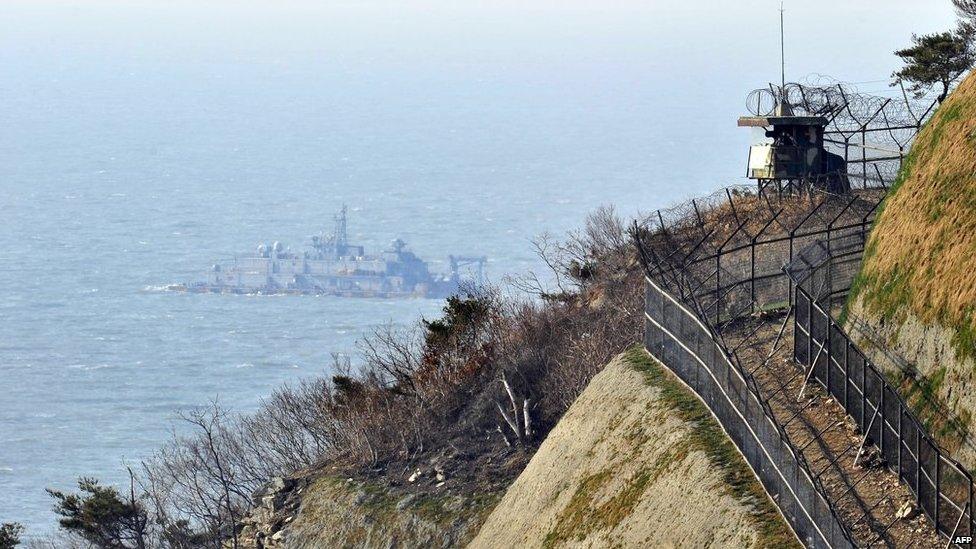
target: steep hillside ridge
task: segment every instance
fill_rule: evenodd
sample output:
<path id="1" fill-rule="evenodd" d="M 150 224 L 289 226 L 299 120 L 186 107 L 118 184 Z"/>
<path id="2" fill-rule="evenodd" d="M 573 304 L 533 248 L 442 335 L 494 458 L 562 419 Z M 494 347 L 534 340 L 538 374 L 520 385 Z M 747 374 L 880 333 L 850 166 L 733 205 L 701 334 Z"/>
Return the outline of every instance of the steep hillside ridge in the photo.
<path id="1" fill-rule="evenodd" d="M 976 228 L 976 75 L 970 75 L 939 108 L 917 139 L 897 181 L 886 198 L 867 247 L 862 271 L 855 281 L 847 308 L 847 327 L 854 337 L 873 353 L 876 362 L 888 370 L 923 416 L 930 417 L 937 437 L 970 467 L 976 466 L 976 451 L 971 443 L 966 443 L 972 415 L 976 412 Z"/>
<path id="2" fill-rule="evenodd" d="M 574 403 L 491 514 L 469 547 L 651 547 L 787 547 L 799 544 L 739 454 L 697 398 L 641 350 L 634 350 L 614 360 L 596 377 Z"/>
<path id="3" fill-rule="evenodd" d="M 792 533 L 734 446 L 698 399 L 673 376 L 638 348 L 617 358 L 595 377 L 553 430 L 506 493 L 482 492 L 467 496 L 434 490 L 417 491 L 365 479 L 319 473 L 288 479 L 277 479 L 255 495 L 255 511 L 246 519 L 241 538 L 243 548 L 394 547 L 602 547 L 607 546 L 738 547 L 800 547 Z"/>

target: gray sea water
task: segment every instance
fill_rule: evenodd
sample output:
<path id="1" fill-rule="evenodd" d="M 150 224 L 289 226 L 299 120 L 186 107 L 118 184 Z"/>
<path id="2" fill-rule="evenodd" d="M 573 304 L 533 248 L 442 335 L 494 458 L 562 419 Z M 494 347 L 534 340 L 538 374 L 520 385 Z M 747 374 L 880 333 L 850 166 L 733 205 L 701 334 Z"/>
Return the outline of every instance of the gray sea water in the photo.
<path id="1" fill-rule="evenodd" d="M 734 128 L 749 90 L 776 76 L 775 29 L 743 33 L 744 13 L 699 2 L 606 8 L 502 5 L 464 10 L 447 4 L 414 6 L 376 4 L 322 8 L 297 3 L 283 7 L 131 3 L 104 2 L 85 4 L 33 2 L 5 6 L 0 44 L 0 505 L 0 521 L 22 521 L 35 532 L 52 528 L 54 519 L 44 487 L 70 488 L 77 477 L 90 474 L 114 483 L 123 479 L 122 461 L 138 462 L 168 437 L 175 411 L 216 398 L 237 411 L 248 411 L 282 383 L 325 373 L 331 352 L 356 354 L 356 340 L 381 323 L 409 324 L 440 311 L 440 301 L 176 294 L 159 291 L 166 284 L 200 279 L 211 262 L 277 239 L 299 250 L 311 234 L 330 227 L 331 214 L 348 203 L 352 239 L 376 251 L 398 237 L 442 270 L 448 253 L 485 254 L 491 279 L 541 268 L 529 240 L 545 231 L 558 234 L 579 226 L 588 212 L 605 203 L 630 216 L 741 180 L 749 136 Z M 893 63 L 888 52 L 924 26 L 909 4 L 897 2 L 883 36 L 854 55 L 837 40 L 797 46 L 793 65 L 854 80 L 885 79 Z M 949 16 L 944 10 L 920 18 L 935 27 Z M 817 25 L 810 33 L 843 33 Z"/>

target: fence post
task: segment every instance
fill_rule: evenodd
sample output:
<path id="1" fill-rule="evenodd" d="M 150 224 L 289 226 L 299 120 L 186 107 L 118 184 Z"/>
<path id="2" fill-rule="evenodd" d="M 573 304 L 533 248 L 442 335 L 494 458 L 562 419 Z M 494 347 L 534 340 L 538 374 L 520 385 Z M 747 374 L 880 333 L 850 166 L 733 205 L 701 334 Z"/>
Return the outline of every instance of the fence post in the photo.
<path id="1" fill-rule="evenodd" d="M 916 467 L 915 475 L 916 481 L 915 492 L 921 503 L 922 495 L 920 490 L 921 482 L 920 483 L 921 476 L 921 455 L 920 451 L 921 445 L 921 435 L 920 426 L 915 425 L 914 429 L 916 434 L 916 443 L 915 447 Z"/>
<path id="2" fill-rule="evenodd" d="M 867 404 L 866 373 L 866 361 L 862 355 L 862 359 L 861 370 L 862 374 L 861 379 L 861 384 L 860 391 L 862 396 L 861 413 L 861 420 L 860 424 L 864 427 L 865 413 L 865 409 Z"/>
<path id="3" fill-rule="evenodd" d="M 941 463 L 941 454 L 936 451 L 935 488 L 935 498 L 934 521 L 937 533 L 940 531 L 939 516 L 939 510 L 941 502 L 941 483 L 940 479 Z"/>
<path id="4" fill-rule="evenodd" d="M 849 351 L 851 343 L 848 339 L 844 346 L 844 407 L 845 411 L 849 411 L 849 387 L 851 382 L 849 368 Z"/>
<path id="5" fill-rule="evenodd" d="M 902 401 L 899 399 L 898 424 L 898 435 L 897 458 L 898 481 L 900 482 L 903 480 L 902 469 L 902 450 L 903 442 L 902 419 L 904 412 L 904 407 Z"/>
<path id="6" fill-rule="evenodd" d="M 757 236 L 752 238 L 750 245 L 751 257 L 751 277 L 750 275 L 751 309 L 752 313 L 756 313 L 756 286 L 755 282 L 756 276 L 756 253 L 755 249 Z"/>
<path id="7" fill-rule="evenodd" d="M 807 360 L 812 361 L 812 350 L 813 328 L 812 324 L 813 318 L 813 303 L 814 303 L 812 295 L 808 295 L 807 318 L 808 316 L 807 329 Z M 812 369 L 814 366 L 812 362 L 809 362 Z"/>
<path id="8" fill-rule="evenodd" d="M 866 125 L 862 126 L 861 133 L 861 141 L 862 163 L 862 169 L 863 179 L 866 187 L 867 178 L 866 173 L 867 160 L 866 155 Z"/>
<path id="9" fill-rule="evenodd" d="M 881 451 L 882 459 L 884 459 L 885 453 L 885 426 L 886 422 L 885 403 L 885 393 L 886 395 L 885 385 L 879 372 L 878 374 L 880 387 L 880 404 L 879 404 L 881 412 L 880 419 L 881 419 L 879 435 L 879 447 Z"/>
<path id="10" fill-rule="evenodd" d="M 827 395 L 837 397 L 833 394 L 831 382 L 832 352 L 831 342 L 832 322 L 833 322 L 828 310 L 825 315 L 825 323 L 827 331 L 825 335 L 825 345 L 827 349 L 826 360 L 826 370 L 825 374 Z"/>
<path id="11" fill-rule="evenodd" d="M 799 333 L 799 325 L 800 327 L 799 315 L 794 315 L 794 335 L 792 343 L 793 350 L 792 355 L 794 362 L 796 362 L 797 354 L 797 337 Z M 791 304 L 796 308 L 798 305 L 798 288 L 794 288 L 791 283 L 791 299 L 793 300 Z"/>
<path id="12" fill-rule="evenodd" d="M 720 284 L 721 276 L 721 248 L 716 255 L 716 281 L 715 304 L 715 323 L 718 324 L 720 319 L 721 309 L 721 282 Z"/>
<path id="13" fill-rule="evenodd" d="M 789 262 L 792 263 L 793 258 L 794 242 L 794 238 L 795 228 L 789 232 Z"/>

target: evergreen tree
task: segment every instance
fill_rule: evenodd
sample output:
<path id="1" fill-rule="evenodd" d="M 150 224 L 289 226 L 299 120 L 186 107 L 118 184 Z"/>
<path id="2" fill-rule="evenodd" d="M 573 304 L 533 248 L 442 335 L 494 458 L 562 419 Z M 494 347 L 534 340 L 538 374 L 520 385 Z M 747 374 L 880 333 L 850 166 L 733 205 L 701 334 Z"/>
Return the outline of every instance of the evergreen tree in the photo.
<path id="1" fill-rule="evenodd" d="M 4 523 L 0 525 L 0 549 L 12 549 L 21 543 L 20 536 L 24 530 L 23 526 L 18 523 Z"/>
<path id="2" fill-rule="evenodd" d="M 145 549 L 148 518 L 145 509 L 133 494 L 128 500 L 124 500 L 114 488 L 100 485 L 97 480 L 90 478 L 81 478 L 78 483 L 81 494 L 67 493 L 51 490 L 47 491 L 56 501 L 54 510 L 60 517 L 59 524 L 63 529 L 80 536 L 97 547 L 103 549 Z"/>
<path id="3" fill-rule="evenodd" d="M 973 53 L 972 42 L 967 34 L 962 31 L 952 31 L 919 36 L 913 35 L 913 46 L 894 52 L 906 62 L 903 68 L 892 75 L 896 83 L 903 82 L 909 83 L 909 90 L 915 93 L 915 97 L 921 97 L 934 86 L 942 86 L 937 100 L 941 103 L 946 98 L 953 84 L 973 66 L 976 60 Z"/>
<path id="4" fill-rule="evenodd" d="M 952 0 L 953 4 L 960 19 L 959 28 L 961 32 L 971 39 L 976 33 L 976 0 Z"/>

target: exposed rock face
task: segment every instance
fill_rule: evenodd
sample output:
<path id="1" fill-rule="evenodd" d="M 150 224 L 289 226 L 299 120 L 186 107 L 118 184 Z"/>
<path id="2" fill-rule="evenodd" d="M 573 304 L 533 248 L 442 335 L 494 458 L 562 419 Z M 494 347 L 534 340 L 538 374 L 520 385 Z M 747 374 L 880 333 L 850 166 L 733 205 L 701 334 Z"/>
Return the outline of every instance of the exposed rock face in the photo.
<path id="1" fill-rule="evenodd" d="M 383 548 L 406 547 L 455 547 L 464 545 L 473 536 L 497 498 L 490 496 L 465 497 L 440 493 L 406 493 L 395 488 L 352 479 L 331 476 L 302 479 L 276 479 L 254 494 L 255 509 L 246 520 L 240 537 L 243 547 L 259 549 L 287 548 L 314 549 L 329 547 L 360 547 Z M 434 479 L 445 474 L 432 468 L 429 476 Z"/>
<path id="2" fill-rule="evenodd" d="M 745 498 L 731 490 L 723 467 L 709 458 L 695 426 L 676 414 L 668 397 L 629 362 L 619 357 L 592 381 L 555 428 L 488 518 L 470 548 L 524 547 L 718 547 L 795 546 L 799 544 L 762 494 L 763 520 L 758 517 L 755 493 Z M 732 444 L 719 432 L 721 439 L 717 444 Z M 745 469 L 755 487 L 759 482 Z"/>
<path id="3" fill-rule="evenodd" d="M 863 299 L 858 299 L 850 304 L 845 328 L 858 345 L 876 365 L 900 385 L 903 394 L 922 419 L 928 421 L 934 434 L 941 444 L 957 460 L 970 469 L 976 469 L 976 442 L 973 438 L 971 417 L 976 409 L 976 360 L 962 356 L 951 342 L 955 331 L 936 323 L 927 323 L 910 313 L 905 313 L 896 323 L 874 313 L 865 307 Z"/>
<path id="4" fill-rule="evenodd" d="M 283 528 L 295 518 L 300 505 L 300 498 L 308 483 L 307 479 L 295 479 L 275 478 L 252 495 L 254 507 L 250 515 L 242 520 L 243 527 L 241 537 L 247 547 L 263 548 L 280 546 L 283 539 Z"/>
<path id="5" fill-rule="evenodd" d="M 938 109 L 918 137 L 893 188 L 885 200 L 867 246 L 862 270 L 856 279 L 847 308 L 847 329 L 879 366 L 887 370 L 900 385 L 903 393 L 925 420 L 933 422 L 932 432 L 963 464 L 976 469 L 976 445 L 970 440 L 971 418 L 976 411 L 976 291 L 976 105 L 976 74 L 969 76 Z"/>

